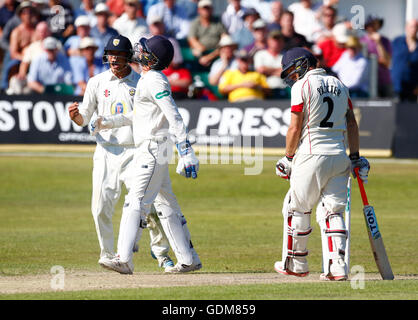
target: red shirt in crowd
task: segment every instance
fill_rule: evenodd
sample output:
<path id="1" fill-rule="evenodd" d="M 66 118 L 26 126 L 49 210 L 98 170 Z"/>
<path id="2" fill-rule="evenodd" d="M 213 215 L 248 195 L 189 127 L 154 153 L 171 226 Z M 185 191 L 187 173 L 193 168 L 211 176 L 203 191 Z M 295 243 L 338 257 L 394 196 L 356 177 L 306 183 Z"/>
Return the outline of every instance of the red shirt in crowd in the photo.
<path id="1" fill-rule="evenodd" d="M 345 47 L 338 47 L 333 39 L 328 39 L 323 41 L 318 44 L 319 47 L 322 51 L 323 58 L 325 63 L 327 67 L 331 67 L 338 61 L 342 54 L 346 49 Z"/>

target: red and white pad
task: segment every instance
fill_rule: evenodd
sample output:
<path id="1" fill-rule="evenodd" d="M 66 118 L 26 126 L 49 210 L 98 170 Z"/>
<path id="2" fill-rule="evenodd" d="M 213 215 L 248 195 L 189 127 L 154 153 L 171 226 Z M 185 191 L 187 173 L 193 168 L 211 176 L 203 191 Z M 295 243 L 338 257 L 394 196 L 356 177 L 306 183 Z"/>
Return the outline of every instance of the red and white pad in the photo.
<path id="1" fill-rule="evenodd" d="M 326 210 L 324 205 L 320 203 L 317 208 L 318 222 L 321 229 L 321 233 L 323 257 L 323 275 L 321 278 L 329 280 L 339 280 L 347 278 L 347 267 L 344 261 L 346 243 L 347 233 L 343 216 L 343 213 L 331 212 Z"/>

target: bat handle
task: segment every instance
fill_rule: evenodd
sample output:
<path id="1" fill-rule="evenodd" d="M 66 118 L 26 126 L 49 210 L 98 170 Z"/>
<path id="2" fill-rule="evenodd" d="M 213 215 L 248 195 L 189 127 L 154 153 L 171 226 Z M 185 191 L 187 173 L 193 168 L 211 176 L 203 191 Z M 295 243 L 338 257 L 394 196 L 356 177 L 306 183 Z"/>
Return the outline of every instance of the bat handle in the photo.
<path id="1" fill-rule="evenodd" d="M 357 167 L 358 168 L 354 168 L 355 175 L 356 175 L 360 191 L 361 197 L 362 197 L 363 205 L 369 205 L 367 197 L 363 183 L 359 175 L 359 168 Z"/>

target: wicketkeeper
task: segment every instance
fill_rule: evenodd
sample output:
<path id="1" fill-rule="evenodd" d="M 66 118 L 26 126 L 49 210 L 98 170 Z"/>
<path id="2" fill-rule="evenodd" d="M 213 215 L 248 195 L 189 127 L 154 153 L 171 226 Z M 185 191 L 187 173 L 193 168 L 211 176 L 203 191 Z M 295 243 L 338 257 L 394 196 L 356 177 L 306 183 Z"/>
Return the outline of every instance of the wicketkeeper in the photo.
<path id="1" fill-rule="evenodd" d="M 282 260 L 275 263 L 275 270 L 279 273 L 301 277 L 308 275 L 309 271 L 307 258 L 308 254 L 307 246 L 309 236 L 312 230 L 311 223 L 312 209 L 318 205 L 317 218 L 321 231 L 323 256 L 323 272 L 321 280 L 347 280 L 348 271 L 344 259 L 347 233 L 343 215 L 346 206 L 347 184 L 350 171 L 359 166 L 361 179 L 366 182 L 370 167 L 368 161 L 359 155 L 359 140 L 358 127 L 354 116 L 352 104 L 347 87 L 336 78 L 328 75 L 323 69 L 317 67 L 317 60 L 308 50 L 301 48 L 294 48 L 285 52 L 282 62 L 283 69 L 281 76 L 291 88 L 291 119 L 286 138 L 286 155 L 277 162 L 276 174 L 290 182 L 290 188 L 285 197 L 283 206 L 284 226 Z M 347 136 L 350 155 L 346 155 L 345 132 Z"/>

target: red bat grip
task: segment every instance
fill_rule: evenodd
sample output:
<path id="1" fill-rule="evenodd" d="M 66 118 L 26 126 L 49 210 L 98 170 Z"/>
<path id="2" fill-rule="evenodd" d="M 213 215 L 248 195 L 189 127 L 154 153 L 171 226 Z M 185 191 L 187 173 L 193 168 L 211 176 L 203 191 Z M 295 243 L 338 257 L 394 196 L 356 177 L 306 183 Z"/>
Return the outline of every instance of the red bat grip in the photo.
<path id="1" fill-rule="evenodd" d="M 357 167 L 358 168 L 354 168 L 355 174 L 356 175 L 359 187 L 361 196 L 363 203 L 364 206 L 369 205 L 366 193 L 364 187 L 363 182 L 360 177 L 358 171 L 359 173 L 359 168 Z"/>

